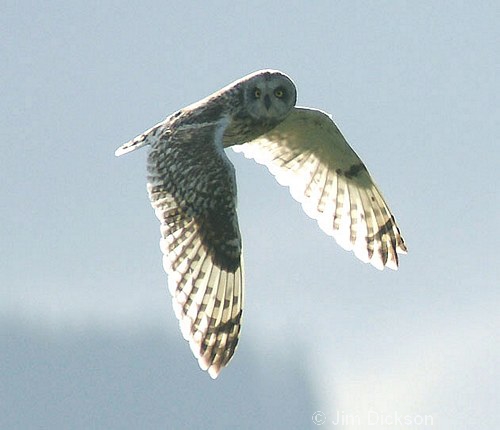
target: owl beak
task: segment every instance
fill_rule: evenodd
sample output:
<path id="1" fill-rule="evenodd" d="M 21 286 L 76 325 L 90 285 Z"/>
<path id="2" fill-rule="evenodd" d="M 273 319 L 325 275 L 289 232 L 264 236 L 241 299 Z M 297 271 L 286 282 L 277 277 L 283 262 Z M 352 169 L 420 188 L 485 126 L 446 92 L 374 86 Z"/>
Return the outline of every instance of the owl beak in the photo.
<path id="1" fill-rule="evenodd" d="M 269 95 L 265 95 L 264 100 L 264 104 L 267 110 L 269 110 L 269 109 L 271 105 L 271 101 Z"/>

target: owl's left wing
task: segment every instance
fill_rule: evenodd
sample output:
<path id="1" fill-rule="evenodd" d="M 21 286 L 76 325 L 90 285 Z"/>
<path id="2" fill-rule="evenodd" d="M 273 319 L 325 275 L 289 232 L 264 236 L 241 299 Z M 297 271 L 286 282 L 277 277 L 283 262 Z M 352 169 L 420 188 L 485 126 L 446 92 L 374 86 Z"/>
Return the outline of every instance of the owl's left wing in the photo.
<path id="1" fill-rule="evenodd" d="M 382 269 L 386 266 L 393 269 L 398 268 L 398 253 L 405 254 L 407 250 L 395 220 L 385 201 L 362 161 L 348 144 L 329 115 L 319 110 L 295 107 L 285 120 L 269 132 L 250 142 L 232 147 L 237 152 L 241 152 L 247 157 L 267 166 L 270 171 L 281 185 L 288 186 L 293 197 L 302 204 L 303 208 L 308 215 L 317 221 L 322 230 L 329 235 L 333 236 L 340 245 L 347 250 L 353 250 L 356 256 L 365 262 L 369 262 L 377 268 Z"/>
<path id="2" fill-rule="evenodd" d="M 160 246 L 164 255 L 163 260 L 174 310 L 179 321 L 181 330 L 203 370 L 207 370 L 212 378 L 216 378 L 223 367 L 227 365 L 234 353 L 239 340 L 243 303 L 243 273 L 241 251 L 241 241 L 236 212 L 236 184 L 234 170 L 222 147 L 222 133 L 227 123 L 223 119 L 217 122 L 191 125 L 164 130 L 158 137 L 153 136 L 150 140 L 151 148 L 148 158 L 148 190 L 151 203 L 161 224 L 161 237 Z"/>

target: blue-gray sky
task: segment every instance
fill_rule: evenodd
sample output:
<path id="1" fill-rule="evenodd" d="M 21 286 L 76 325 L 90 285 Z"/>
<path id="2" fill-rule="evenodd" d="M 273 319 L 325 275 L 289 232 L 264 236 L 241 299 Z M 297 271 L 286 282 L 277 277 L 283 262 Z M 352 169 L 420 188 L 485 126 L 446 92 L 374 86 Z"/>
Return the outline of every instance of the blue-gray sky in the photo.
<path id="1" fill-rule="evenodd" d="M 368 414 L 432 416 L 435 429 L 495 428 L 498 420 L 499 307 L 497 245 L 499 234 L 499 53 L 498 2 L 319 1 L 191 2 L 148 1 L 133 5 L 115 1 L 62 2 L 4 1 L 0 18 L 0 121 L 1 125 L 0 192 L 2 203 L 0 230 L 0 428 L 231 428 L 316 428 L 310 417 L 319 409 L 327 419 L 322 428 L 353 428 L 352 423 L 334 426 L 337 412 L 360 417 L 360 428 L 369 428 Z M 376 179 L 398 220 L 410 251 L 402 260 L 399 272 L 379 271 L 360 262 L 326 236 L 264 168 L 232 152 L 239 186 L 239 212 L 246 262 L 246 303 L 241 343 L 231 364 L 216 382 L 200 371 L 176 325 L 161 264 L 158 223 L 146 197 L 145 150 L 116 159 L 114 149 L 176 110 L 203 97 L 245 74 L 263 68 L 277 68 L 290 75 L 297 85 L 299 104 L 329 111 Z"/>

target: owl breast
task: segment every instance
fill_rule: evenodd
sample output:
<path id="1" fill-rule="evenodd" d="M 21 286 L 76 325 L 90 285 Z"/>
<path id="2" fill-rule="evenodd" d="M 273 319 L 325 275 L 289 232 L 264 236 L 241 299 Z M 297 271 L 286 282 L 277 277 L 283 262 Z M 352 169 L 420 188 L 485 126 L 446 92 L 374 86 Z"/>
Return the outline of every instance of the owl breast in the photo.
<path id="1" fill-rule="evenodd" d="M 275 119 L 257 120 L 247 115 L 243 115 L 239 116 L 235 116 L 226 129 L 223 136 L 223 141 L 224 147 L 241 144 L 251 141 L 268 132 L 278 125 L 282 121 Z"/>

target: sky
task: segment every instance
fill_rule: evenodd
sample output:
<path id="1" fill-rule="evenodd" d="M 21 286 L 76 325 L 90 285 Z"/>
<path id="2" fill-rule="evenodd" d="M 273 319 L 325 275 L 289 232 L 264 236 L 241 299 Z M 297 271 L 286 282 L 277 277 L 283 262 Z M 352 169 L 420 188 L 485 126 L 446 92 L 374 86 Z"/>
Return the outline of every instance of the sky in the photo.
<path id="1" fill-rule="evenodd" d="M 499 2 L 489 1 L 381 1 L 377 2 L 319 1 L 190 2 L 148 1 L 135 4 L 112 1 L 38 2 L 5 0 L 0 15 L 0 130 L 2 143 L 0 157 L 0 429 L 270 428 L 277 429 L 334 428 L 433 428 L 454 430 L 498 427 L 500 265 L 497 260 L 500 208 L 497 187 L 499 180 Z M 180 332 L 171 307 L 159 246 L 159 226 L 146 196 L 146 150 L 115 158 L 114 149 L 172 113 L 249 73 L 264 68 L 280 69 L 298 85 L 298 104 L 328 111 L 375 178 L 398 221 L 409 250 L 397 272 L 377 270 L 361 262 L 328 238 L 263 167 L 229 150 L 236 169 L 246 274 L 246 302 L 240 343 L 232 361 L 215 382 L 199 368 Z"/>

